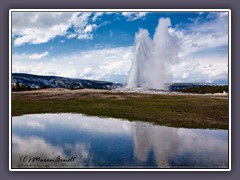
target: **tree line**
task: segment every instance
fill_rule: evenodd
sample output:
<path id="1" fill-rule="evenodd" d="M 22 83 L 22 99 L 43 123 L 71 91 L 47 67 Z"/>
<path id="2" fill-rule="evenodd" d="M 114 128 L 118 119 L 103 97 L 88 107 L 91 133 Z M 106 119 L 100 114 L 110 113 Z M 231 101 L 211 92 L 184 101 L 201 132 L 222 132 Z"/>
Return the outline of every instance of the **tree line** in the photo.
<path id="1" fill-rule="evenodd" d="M 189 87 L 182 89 L 178 89 L 175 91 L 186 93 L 196 93 L 201 94 L 212 93 L 210 94 L 217 93 L 221 93 L 225 92 L 228 93 L 228 87 L 227 85 L 221 86 L 215 86 L 205 85 L 203 86 L 195 86 Z"/>
<path id="2" fill-rule="evenodd" d="M 26 91 L 31 90 L 33 89 L 29 86 L 31 85 L 26 84 L 28 85 L 22 84 L 21 84 L 18 82 L 17 81 L 15 85 L 12 85 L 12 91 Z"/>
<path id="3" fill-rule="evenodd" d="M 49 86 L 44 84 L 37 88 L 30 88 L 32 87 L 28 84 L 25 84 L 19 83 L 17 80 L 16 84 L 12 84 L 12 91 L 28 91 L 32 90 L 43 89 L 50 88 Z M 72 85 L 69 86 L 65 85 L 64 88 L 67 89 L 73 90 L 76 89 L 84 89 L 81 87 L 75 87 Z"/>

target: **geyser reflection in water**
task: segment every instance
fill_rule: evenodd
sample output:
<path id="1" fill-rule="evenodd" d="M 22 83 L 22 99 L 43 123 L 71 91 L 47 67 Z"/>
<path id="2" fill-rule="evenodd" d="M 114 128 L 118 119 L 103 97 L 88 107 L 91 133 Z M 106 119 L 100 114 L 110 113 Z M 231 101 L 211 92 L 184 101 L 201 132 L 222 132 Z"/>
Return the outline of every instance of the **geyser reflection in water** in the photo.
<path id="1" fill-rule="evenodd" d="M 135 39 L 135 48 L 134 57 L 131 68 L 129 73 L 128 82 L 126 88 L 135 88 L 139 87 L 153 89 L 166 89 L 164 83 L 170 81 L 171 77 L 170 66 L 176 63 L 178 54 L 181 48 L 179 39 L 174 33 L 169 31 L 169 26 L 171 26 L 171 22 L 169 18 L 160 18 L 159 22 L 154 34 L 153 39 L 150 38 L 148 30 L 144 29 L 140 29 L 138 33 L 136 34 Z"/>

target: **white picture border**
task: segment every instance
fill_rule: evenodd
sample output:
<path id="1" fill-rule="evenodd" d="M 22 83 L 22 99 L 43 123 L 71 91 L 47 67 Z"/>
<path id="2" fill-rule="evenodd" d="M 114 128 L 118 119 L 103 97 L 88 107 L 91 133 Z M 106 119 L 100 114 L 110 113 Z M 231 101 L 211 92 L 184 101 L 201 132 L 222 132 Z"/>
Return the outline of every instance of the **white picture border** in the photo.
<path id="1" fill-rule="evenodd" d="M 231 171 L 231 10 L 229 9 L 10 9 L 9 12 L 9 171 Z M 16 169 L 11 167 L 12 163 L 12 135 L 12 107 L 11 103 L 12 99 L 12 90 L 11 86 L 12 78 L 12 12 L 31 12 L 29 11 L 36 12 L 60 12 L 58 11 L 65 12 L 228 12 L 229 21 L 228 28 L 228 66 L 228 82 L 229 90 L 228 94 L 229 106 L 229 119 L 228 142 L 228 151 L 229 156 L 228 169 L 190 169 L 134 169 L 136 168 L 128 169 L 130 168 L 122 169 L 90 169 L 92 168 L 86 169 L 61 169 L 63 168 L 55 169 L 32 169 L 28 168 L 24 169 Z"/>

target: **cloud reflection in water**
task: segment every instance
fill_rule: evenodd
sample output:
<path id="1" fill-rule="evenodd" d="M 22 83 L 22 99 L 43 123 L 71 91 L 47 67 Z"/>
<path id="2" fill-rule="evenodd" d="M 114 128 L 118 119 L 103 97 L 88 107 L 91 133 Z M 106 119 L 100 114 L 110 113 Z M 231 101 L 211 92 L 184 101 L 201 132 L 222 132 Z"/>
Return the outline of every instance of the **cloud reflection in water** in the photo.
<path id="1" fill-rule="evenodd" d="M 19 165 L 19 158 L 24 155 L 38 156 L 52 158 L 58 156 L 65 158 L 76 156 L 77 160 L 73 163 L 47 164 L 47 167 L 63 167 L 67 168 L 74 167 L 80 168 L 85 167 L 89 168 L 94 167 L 102 168 L 113 167 L 117 167 L 121 168 L 128 167 L 137 167 L 172 168 L 176 167 L 180 168 L 209 167 L 228 167 L 228 132 L 224 130 L 207 130 L 176 128 L 158 126 L 143 122 L 131 122 L 119 119 L 87 116 L 80 114 L 74 114 L 64 113 L 62 114 L 44 114 L 26 115 L 13 117 L 12 122 L 13 137 L 12 138 L 12 152 L 13 156 L 12 161 L 13 167 L 22 167 L 21 162 Z M 41 167 L 41 164 L 28 164 L 28 167 Z"/>

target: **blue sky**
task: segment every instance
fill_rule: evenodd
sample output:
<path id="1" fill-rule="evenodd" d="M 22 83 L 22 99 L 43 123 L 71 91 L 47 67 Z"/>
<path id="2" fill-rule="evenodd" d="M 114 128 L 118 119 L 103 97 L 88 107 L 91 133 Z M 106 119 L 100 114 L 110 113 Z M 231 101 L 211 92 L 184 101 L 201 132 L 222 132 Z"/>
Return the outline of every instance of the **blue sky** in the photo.
<path id="1" fill-rule="evenodd" d="M 121 12 L 12 12 L 12 71 L 17 72 L 44 75 L 52 75 L 69 77 L 113 81 L 116 82 L 127 82 L 129 72 L 134 56 L 135 34 L 141 29 L 147 29 L 152 38 L 160 18 L 169 18 L 171 22 L 171 26 L 168 31 L 178 37 L 181 44 L 181 50 L 178 54 L 178 62 L 171 67 L 169 67 L 169 71 L 172 75 L 171 82 L 206 82 L 226 84 L 228 79 L 228 12 Z"/>

